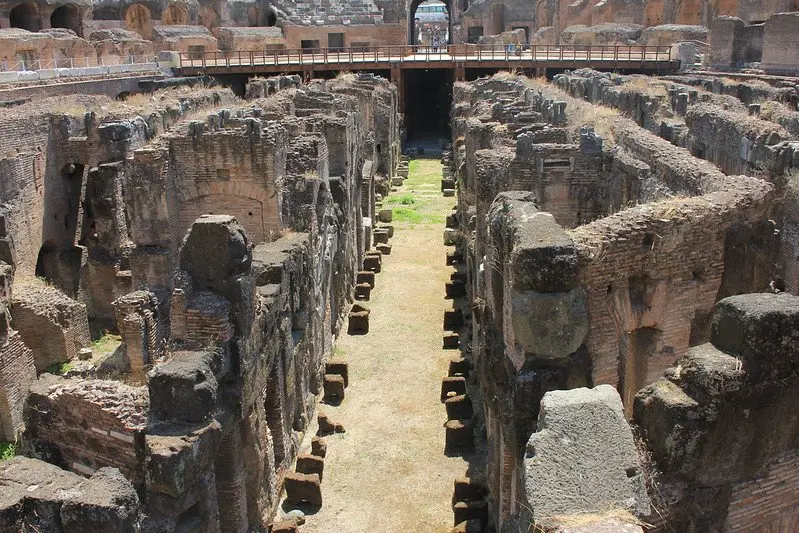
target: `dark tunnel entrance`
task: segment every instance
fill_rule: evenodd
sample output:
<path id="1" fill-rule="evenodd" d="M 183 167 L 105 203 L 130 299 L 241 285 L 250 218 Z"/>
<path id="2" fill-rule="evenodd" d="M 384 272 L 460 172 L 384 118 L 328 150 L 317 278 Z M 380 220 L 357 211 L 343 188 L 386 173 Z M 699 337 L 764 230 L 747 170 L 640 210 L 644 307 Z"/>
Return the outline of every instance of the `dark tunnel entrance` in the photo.
<path id="1" fill-rule="evenodd" d="M 405 122 L 407 138 L 406 144 L 410 147 L 432 143 L 439 144 L 441 139 L 448 139 L 450 135 L 449 115 L 452 102 L 452 96 L 454 77 L 453 71 L 448 69 L 416 69 L 404 71 L 405 95 Z"/>

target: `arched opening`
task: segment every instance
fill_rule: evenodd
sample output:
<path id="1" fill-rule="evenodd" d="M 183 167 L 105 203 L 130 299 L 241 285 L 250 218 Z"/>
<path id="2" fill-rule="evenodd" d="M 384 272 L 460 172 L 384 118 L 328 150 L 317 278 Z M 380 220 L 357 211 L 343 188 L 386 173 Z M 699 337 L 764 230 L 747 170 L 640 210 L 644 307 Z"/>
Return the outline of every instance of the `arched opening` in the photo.
<path id="1" fill-rule="evenodd" d="M 248 25 L 252 27 L 259 26 L 260 20 L 260 14 L 258 9 L 254 6 L 249 8 L 247 12 L 248 18 Z"/>
<path id="2" fill-rule="evenodd" d="M 436 49 L 451 42 L 452 32 L 450 3 L 439 0 L 412 0 L 409 11 L 408 24 L 408 44 L 427 46 Z"/>
<path id="3" fill-rule="evenodd" d="M 219 16 L 215 10 L 207 5 L 200 8 L 198 15 L 200 25 L 205 27 L 215 35 L 216 35 L 217 29 L 220 25 L 220 20 Z"/>
<path id="4" fill-rule="evenodd" d="M 185 25 L 189 23 L 188 12 L 184 7 L 177 4 L 171 4 L 164 11 L 162 17 L 162 23 L 165 25 Z"/>
<path id="5" fill-rule="evenodd" d="M 127 9 L 125 16 L 126 25 L 127 29 L 138 33 L 146 39 L 152 39 L 152 19 L 150 10 L 146 6 L 139 4 L 133 4 Z"/>
<path id="6" fill-rule="evenodd" d="M 9 15 L 9 19 L 10 27 L 15 28 L 19 28 L 34 32 L 38 31 L 42 29 L 41 20 L 37 6 L 33 2 L 28 2 L 16 6 L 12 9 Z"/>
<path id="7" fill-rule="evenodd" d="M 57 246 L 51 241 L 46 241 L 41 247 L 38 255 L 35 270 L 35 276 L 49 283 L 56 277 Z"/>
<path id="8" fill-rule="evenodd" d="M 272 27 L 276 25 L 277 23 L 277 14 L 274 8 L 270 8 L 267 12 L 266 16 L 266 20 L 265 22 L 266 26 Z"/>
<path id="9" fill-rule="evenodd" d="M 50 18 L 50 24 L 52 28 L 62 28 L 69 29 L 75 32 L 77 35 L 82 37 L 82 28 L 81 17 L 78 7 L 72 4 L 66 4 L 54 10 Z"/>

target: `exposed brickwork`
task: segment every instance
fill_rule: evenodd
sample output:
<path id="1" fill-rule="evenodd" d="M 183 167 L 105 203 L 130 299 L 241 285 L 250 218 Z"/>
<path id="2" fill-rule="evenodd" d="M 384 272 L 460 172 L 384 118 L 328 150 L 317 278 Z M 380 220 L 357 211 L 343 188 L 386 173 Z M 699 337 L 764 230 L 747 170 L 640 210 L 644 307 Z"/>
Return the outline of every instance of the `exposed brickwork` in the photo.
<path id="1" fill-rule="evenodd" d="M 70 380 L 51 376 L 46 379 L 40 379 L 31 387 L 31 395 L 25 408 L 26 425 L 32 437 L 57 449 L 60 466 L 87 476 L 103 466 L 113 466 L 119 468 L 128 479 L 137 484 L 143 481 L 143 457 L 144 433 L 147 423 L 148 398 L 145 388 L 128 386 L 119 382 L 90 380 Z"/>
<path id="2" fill-rule="evenodd" d="M 20 333 L 25 343 L 33 353 L 37 372 L 44 372 L 51 364 L 69 361 L 76 358 L 81 348 L 89 347 L 91 342 L 88 321 L 85 306 L 67 297 L 52 287 L 31 285 L 15 289 L 11 310 L 13 318 L 13 325 Z"/>
<path id="3" fill-rule="evenodd" d="M 19 333 L 8 328 L 7 316 L 0 319 L 5 321 L 4 329 L 4 335 L 0 336 L 0 438 L 6 441 L 12 442 L 16 441 L 17 434 L 23 427 L 23 406 L 28 394 L 29 388 L 36 378 L 36 371 L 34 365 L 33 353 L 25 346 Z"/>
<path id="4" fill-rule="evenodd" d="M 799 526 L 799 512 L 796 508 L 796 495 L 799 490 L 799 477 L 796 472 L 799 465 L 799 456 L 795 449 L 778 456 L 759 473 L 755 479 L 735 486 L 731 496 L 725 528 L 733 532 L 761 531 L 767 533 L 776 533 L 796 530 Z"/>

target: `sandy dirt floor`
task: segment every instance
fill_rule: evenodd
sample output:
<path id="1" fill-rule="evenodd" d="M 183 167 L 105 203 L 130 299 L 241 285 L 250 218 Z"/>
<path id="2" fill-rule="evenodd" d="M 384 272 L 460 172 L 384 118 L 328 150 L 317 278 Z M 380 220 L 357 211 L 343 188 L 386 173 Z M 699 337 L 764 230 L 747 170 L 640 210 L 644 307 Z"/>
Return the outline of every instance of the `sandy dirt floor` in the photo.
<path id="1" fill-rule="evenodd" d="M 468 465 L 464 458 L 444 455 L 445 409 L 439 398 L 442 377 L 446 376 L 449 360 L 460 352 L 442 350 L 443 311 L 451 307 L 451 302 L 444 299 L 444 285 L 453 269 L 444 265 L 446 251 L 442 238 L 445 216 L 453 210 L 454 198 L 442 198 L 440 191 L 441 164 L 434 160 L 411 161 L 411 174 L 402 187 L 388 198 L 383 206 L 395 208 L 394 234 L 391 255 L 385 257 L 368 305 L 371 309 L 369 334 L 362 336 L 340 335 L 335 351 L 349 362 L 349 386 L 341 406 L 319 405 L 320 409 L 345 426 L 347 433 L 325 437 L 328 447 L 322 488 L 324 505 L 317 513 L 307 515 L 302 531 L 320 533 L 400 532 L 407 533 L 447 532 L 453 525 L 451 502 L 454 480 L 465 475 Z"/>

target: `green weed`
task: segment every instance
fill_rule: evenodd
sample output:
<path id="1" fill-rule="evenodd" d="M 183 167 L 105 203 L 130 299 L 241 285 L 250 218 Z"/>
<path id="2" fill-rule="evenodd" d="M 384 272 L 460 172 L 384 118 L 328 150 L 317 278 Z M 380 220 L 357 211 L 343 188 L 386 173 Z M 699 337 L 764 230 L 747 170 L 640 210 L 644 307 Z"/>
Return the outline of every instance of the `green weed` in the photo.
<path id="1" fill-rule="evenodd" d="M 73 367 L 70 362 L 61 362 L 59 363 L 55 363 L 46 368 L 46 372 L 55 375 L 63 375 L 70 371 Z"/>
<path id="2" fill-rule="evenodd" d="M 4 461 L 13 458 L 17 453 L 17 444 L 10 442 L 0 442 L 0 461 Z"/>

